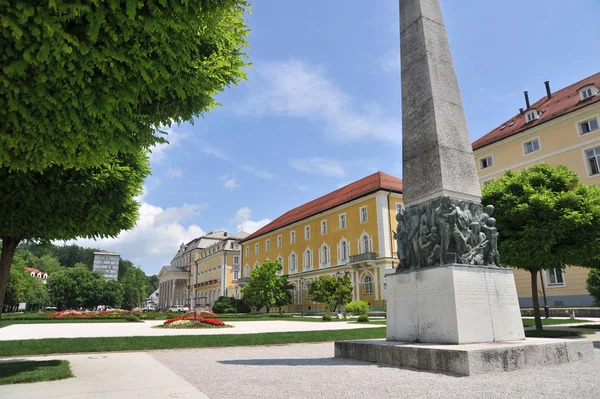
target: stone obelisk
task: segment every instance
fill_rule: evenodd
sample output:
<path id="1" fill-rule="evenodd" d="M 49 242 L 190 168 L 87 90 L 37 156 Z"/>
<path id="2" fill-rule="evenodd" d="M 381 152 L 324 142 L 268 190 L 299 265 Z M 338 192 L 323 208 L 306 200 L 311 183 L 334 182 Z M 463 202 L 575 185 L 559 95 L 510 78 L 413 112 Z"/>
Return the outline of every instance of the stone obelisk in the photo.
<path id="1" fill-rule="evenodd" d="M 408 207 L 445 195 L 456 199 L 479 203 L 481 198 L 480 187 L 474 162 L 473 153 L 457 79 L 440 6 L 439 0 L 400 0 L 400 26 L 403 138 L 403 158 L 404 204 Z"/>

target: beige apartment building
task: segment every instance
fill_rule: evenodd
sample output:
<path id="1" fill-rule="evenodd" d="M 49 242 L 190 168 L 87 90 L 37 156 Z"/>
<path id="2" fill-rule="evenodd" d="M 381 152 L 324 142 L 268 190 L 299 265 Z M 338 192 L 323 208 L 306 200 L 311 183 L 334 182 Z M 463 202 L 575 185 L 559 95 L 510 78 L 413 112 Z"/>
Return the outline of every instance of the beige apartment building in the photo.
<path id="1" fill-rule="evenodd" d="M 184 306 L 190 309 L 197 307 L 210 308 L 219 296 L 234 296 L 236 283 L 241 273 L 241 247 L 239 241 L 249 235 L 247 233 L 241 232 L 231 235 L 224 231 L 216 231 L 195 239 L 186 244 L 182 244 L 169 266 L 164 266 L 159 273 L 159 307 L 163 310 L 176 306 Z"/>
<path id="2" fill-rule="evenodd" d="M 519 113 L 473 143 L 474 154 L 482 187 L 493 180 L 502 176 L 507 169 L 518 170 L 539 163 L 546 163 L 552 165 L 565 165 L 577 173 L 582 181 L 587 184 L 600 184 L 600 74 L 598 73 L 553 93 L 546 81 L 546 96 L 532 104 L 525 91 L 525 105 Z M 540 276 L 539 287 L 543 284 L 545 288 L 549 306 L 579 306 L 592 305 L 593 299 L 586 290 L 587 269 L 568 266 L 563 274 L 560 270 L 548 270 Z M 521 306 L 531 306 L 530 276 L 528 272 L 515 270 L 516 285 Z"/>

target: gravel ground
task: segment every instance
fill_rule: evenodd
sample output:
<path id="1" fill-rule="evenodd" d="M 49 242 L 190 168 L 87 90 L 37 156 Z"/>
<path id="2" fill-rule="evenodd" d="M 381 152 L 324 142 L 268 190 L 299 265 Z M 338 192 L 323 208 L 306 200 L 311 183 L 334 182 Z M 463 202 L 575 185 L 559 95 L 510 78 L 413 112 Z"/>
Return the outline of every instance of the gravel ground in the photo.
<path id="1" fill-rule="evenodd" d="M 147 321 L 143 323 L 67 323 L 45 324 L 15 324 L 0 329 L 0 341 L 32 339 L 62 338 L 101 337 L 155 336 L 196 335 L 247 334 L 274 332 L 310 331 L 325 330 L 341 330 L 361 328 L 379 328 L 384 326 L 375 324 L 364 324 L 340 322 L 312 322 L 271 320 L 263 321 L 224 322 L 236 328 L 210 329 L 157 329 L 152 327 L 163 323 L 165 321 Z"/>
<path id="2" fill-rule="evenodd" d="M 332 342 L 315 344 L 297 344 L 282 346 L 274 346 L 156 351 L 149 354 L 213 399 L 226 398 L 366 398 L 445 398 L 519 399 L 532 398 L 556 399 L 579 398 L 600 398 L 600 350 L 596 349 L 595 363 L 574 363 L 516 372 L 490 374 L 481 376 L 463 377 L 383 366 L 361 362 L 334 358 L 334 346 Z"/>

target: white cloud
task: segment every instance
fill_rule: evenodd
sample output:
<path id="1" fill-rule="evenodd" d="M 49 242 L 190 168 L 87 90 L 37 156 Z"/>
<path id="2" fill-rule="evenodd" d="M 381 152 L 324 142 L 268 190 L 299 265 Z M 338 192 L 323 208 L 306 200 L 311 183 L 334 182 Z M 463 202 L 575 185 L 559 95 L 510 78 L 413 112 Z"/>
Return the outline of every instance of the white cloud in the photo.
<path id="1" fill-rule="evenodd" d="M 253 233 L 266 225 L 272 221 L 266 218 L 258 221 L 254 221 L 250 220 L 252 211 L 249 207 L 243 207 L 238 210 L 232 222 L 236 224 L 237 228 L 237 231 L 243 231 L 249 233 Z"/>
<path id="2" fill-rule="evenodd" d="M 215 148 L 209 146 L 205 146 L 202 150 L 203 153 L 213 156 L 220 159 L 225 160 L 227 161 L 231 159 L 230 156 L 222 151 Z"/>
<path id="3" fill-rule="evenodd" d="M 186 243 L 197 237 L 207 234 L 199 225 L 186 223 L 190 219 L 199 214 L 201 210 L 206 209 L 206 204 L 185 204 L 180 207 L 174 207 L 166 209 L 143 202 L 140 208 L 140 217 L 134 229 L 122 232 L 117 238 L 104 238 L 95 240 L 87 239 L 78 239 L 67 243 L 117 252 L 124 258 L 131 260 L 134 264 L 139 265 L 149 274 L 158 273 L 161 266 L 167 265 L 175 255 L 181 243 Z"/>
<path id="4" fill-rule="evenodd" d="M 230 175 L 225 175 L 220 178 L 220 180 L 224 182 L 223 183 L 225 188 L 231 191 L 235 190 L 239 185 L 235 177 L 234 177 Z"/>
<path id="5" fill-rule="evenodd" d="M 364 104 L 356 104 L 355 100 L 339 88 L 326 77 L 325 71 L 322 67 L 314 66 L 295 60 L 285 62 L 273 62 L 255 65 L 254 85 L 256 92 L 243 103 L 236 106 L 236 112 L 245 115 L 263 116 L 267 114 L 283 115 L 320 121 L 325 124 L 325 134 L 329 139 L 354 141 L 367 137 L 387 141 L 400 141 L 401 133 L 401 120 L 383 116 L 379 107 L 364 108 Z"/>
<path id="6" fill-rule="evenodd" d="M 344 177 L 345 171 L 343 167 L 339 161 L 334 159 L 318 158 L 314 158 L 310 159 L 306 159 L 294 160 L 290 162 L 291 166 L 298 170 L 318 175 L 334 177 Z"/>
<path id="7" fill-rule="evenodd" d="M 389 73 L 395 73 L 400 74 L 400 51 L 398 47 L 391 49 L 385 54 L 378 59 L 378 64 L 381 70 L 381 71 Z"/>
<path id="8" fill-rule="evenodd" d="M 183 139 L 187 138 L 188 134 L 176 132 L 172 129 L 168 128 L 162 128 L 161 130 L 166 132 L 169 134 L 164 138 L 170 142 L 168 143 L 158 144 L 150 148 L 149 160 L 153 163 L 158 163 L 162 161 L 168 157 L 166 153 L 168 149 L 174 147 L 178 147 L 180 143 Z"/>
<path id="9" fill-rule="evenodd" d="M 174 179 L 178 177 L 181 177 L 183 172 L 181 169 L 175 168 L 169 168 L 167 172 L 167 175 L 170 179 Z"/>
<path id="10" fill-rule="evenodd" d="M 267 171 L 262 169 L 258 169 L 248 166 L 243 166 L 242 168 L 248 172 L 259 178 L 265 179 L 267 180 L 271 180 L 275 177 L 273 174 Z"/>

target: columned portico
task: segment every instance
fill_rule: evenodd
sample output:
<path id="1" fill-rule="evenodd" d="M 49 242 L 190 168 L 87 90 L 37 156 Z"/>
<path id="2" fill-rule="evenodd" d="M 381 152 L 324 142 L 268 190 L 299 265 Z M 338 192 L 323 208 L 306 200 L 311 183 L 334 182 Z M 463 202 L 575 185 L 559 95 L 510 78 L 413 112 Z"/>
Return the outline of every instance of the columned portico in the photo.
<path id="1" fill-rule="evenodd" d="M 160 306 L 161 310 L 165 310 L 171 307 L 179 305 L 186 305 L 187 303 L 188 294 L 187 290 L 188 284 L 189 272 L 183 268 L 171 266 L 164 266 L 158 275 L 161 292 L 160 299 Z"/>

